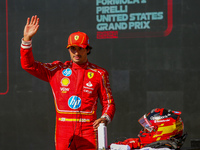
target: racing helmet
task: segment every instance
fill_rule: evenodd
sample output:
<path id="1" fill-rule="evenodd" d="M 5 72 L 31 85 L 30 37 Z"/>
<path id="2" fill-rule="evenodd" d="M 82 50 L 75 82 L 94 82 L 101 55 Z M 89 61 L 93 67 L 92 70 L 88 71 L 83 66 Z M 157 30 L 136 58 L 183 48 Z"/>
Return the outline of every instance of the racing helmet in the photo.
<path id="1" fill-rule="evenodd" d="M 138 136 L 139 136 L 141 142 L 141 146 L 144 146 L 151 143 L 162 140 L 168 140 L 173 137 L 174 138 L 179 138 L 183 135 L 184 125 L 182 120 L 180 116 L 182 112 L 178 111 L 173 111 L 169 109 L 159 108 L 155 108 L 157 109 L 154 109 L 150 112 L 139 119 L 138 121 L 143 127 Z"/>

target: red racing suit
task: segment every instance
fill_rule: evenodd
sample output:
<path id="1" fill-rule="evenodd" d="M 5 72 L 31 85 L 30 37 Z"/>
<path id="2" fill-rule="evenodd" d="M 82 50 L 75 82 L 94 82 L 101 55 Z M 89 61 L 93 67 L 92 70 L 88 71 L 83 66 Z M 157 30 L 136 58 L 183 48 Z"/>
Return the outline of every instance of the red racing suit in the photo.
<path id="1" fill-rule="evenodd" d="M 84 65 L 77 65 L 71 61 L 67 61 L 63 63 L 59 61 L 56 61 L 52 63 L 44 63 L 36 61 L 34 59 L 32 51 L 32 41 L 26 42 L 22 40 L 21 49 L 20 51 L 21 55 L 21 62 L 22 68 L 31 74 L 45 81 L 49 82 L 50 86 L 51 86 L 54 97 L 56 112 L 56 119 L 55 140 L 56 150 L 60 150 L 73 149 L 97 149 L 97 136 L 95 130 L 94 132 L 93 123 L 97 118 L 96 114 L 98 97 L 102 106 L 102 116 L 100 117 L 105 117 L 109 122 L 113 119 L 115 111 L 115 104 L 112 95 L 107 71 L 87 61 Z"/>

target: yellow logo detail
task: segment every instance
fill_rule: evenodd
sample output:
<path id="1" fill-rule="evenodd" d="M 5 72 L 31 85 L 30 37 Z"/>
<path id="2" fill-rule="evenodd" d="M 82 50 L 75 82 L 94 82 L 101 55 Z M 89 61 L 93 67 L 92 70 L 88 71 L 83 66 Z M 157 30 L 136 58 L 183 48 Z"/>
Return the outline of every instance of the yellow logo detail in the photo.
<path id="1" fill-rule="evenodd" d="M 172 132 L 175 131 L 176 127 L 176 125 L 174 122 L 172 125 L 166 126 L 161 127 L 162 125 L 158 128 L 157 132 L 158 133 L 154 135 L 153 138 L 158 138 L 166 134 L 174 133 Z"/>
<path id="2" fill-rule="evenodd" d="M 88 72 L 88 74 L 87 74 L 89 79 L 93 78 L 94 74 L 93 72 Z"/>
<path id="3" fill-rule="evenodd" d="M 61 81 L 62 86 L 68 86 L 70 82 L 71 81 L 67 78 L 63 78 Z"/>
<path id="4" fill-rule="evenodd" d="M 79 38 L 79 36 L 77 35 L 73 38 L 77 41 Z"/>

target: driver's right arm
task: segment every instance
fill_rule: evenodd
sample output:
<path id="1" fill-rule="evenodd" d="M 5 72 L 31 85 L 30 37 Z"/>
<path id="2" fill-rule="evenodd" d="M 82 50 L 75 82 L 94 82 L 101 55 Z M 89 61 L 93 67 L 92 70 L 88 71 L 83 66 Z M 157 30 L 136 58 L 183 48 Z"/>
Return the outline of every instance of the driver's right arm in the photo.
<path id="1" fill-rule="evenodd" d="M 57 64 L 61 62 L 49 63 L 44 63 L 37 61 L 34 60 L 34 57 L 32 51 L 32 37 L 37 33 L 39 26 L 39 18 L 36 17 L 38 16 L 32 16 L 31 21 L 29 17 L 27 20 L 27 22 L 24 29 L 24 36 L 22 39 L 20 52 L 21 58 L 20 56 L 21 62 L 21 64 L 22 68 L 31 74 L 37 77 L 38 78 L 48 82 L 55 73 L 57 68 L 60 66 Z"/>

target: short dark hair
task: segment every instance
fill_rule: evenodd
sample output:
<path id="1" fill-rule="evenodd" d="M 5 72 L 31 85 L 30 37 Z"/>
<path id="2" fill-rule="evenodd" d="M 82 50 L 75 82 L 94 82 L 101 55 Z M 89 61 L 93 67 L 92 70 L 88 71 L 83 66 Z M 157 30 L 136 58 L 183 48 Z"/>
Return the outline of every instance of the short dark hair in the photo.
<path id="1" fill-rule="evenodd" d="M 85 48 L 90 51 L 86 54 L 89 55 L 91 52 L 92 47 L 88 46 Z"/>

